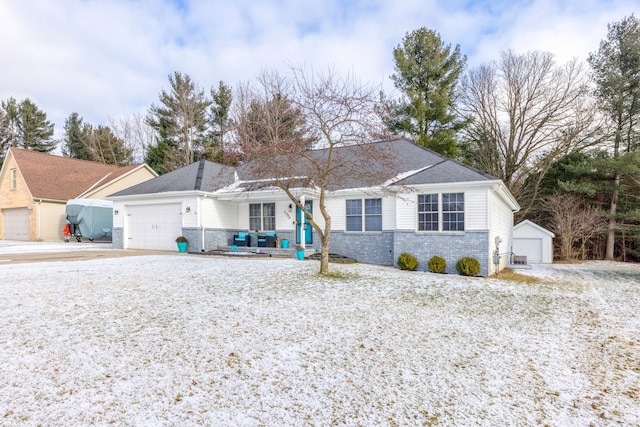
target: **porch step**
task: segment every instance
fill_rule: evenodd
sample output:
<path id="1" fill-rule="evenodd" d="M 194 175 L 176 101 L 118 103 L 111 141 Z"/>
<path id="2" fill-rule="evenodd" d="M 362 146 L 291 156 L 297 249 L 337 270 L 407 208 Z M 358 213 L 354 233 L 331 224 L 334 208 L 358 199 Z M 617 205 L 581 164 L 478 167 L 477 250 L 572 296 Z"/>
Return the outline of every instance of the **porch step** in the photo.
<path id="1" fill-rule="evenodd" d="M 280 248 L 250 247 L 245 247 L 237 246 L 234 251 L 231 246 L 218 246 L 217 250 L 210 251 L 210 253 L 231 256 L 252 256 L 275 257 L 287 258 L 296 257 L 296 251 L 295 247 L 286 249 Z M 305 258 L 316 253 L 316 249 L 305 249 Z"/>

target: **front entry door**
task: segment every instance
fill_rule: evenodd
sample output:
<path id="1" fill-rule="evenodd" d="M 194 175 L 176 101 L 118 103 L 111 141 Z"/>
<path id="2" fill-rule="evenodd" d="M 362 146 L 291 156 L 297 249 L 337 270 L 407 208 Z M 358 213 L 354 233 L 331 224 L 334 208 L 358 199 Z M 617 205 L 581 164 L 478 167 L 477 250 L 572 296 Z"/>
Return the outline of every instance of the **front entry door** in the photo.
<path id="1" fill-rule="evenodd" d="M 308 220 L 303 213 L 301 209 L 297 206 L 296 214 L 297 218 L 296 237 L 296 243 L 300 245 L 301 239 L 301 235 L 305 234 L 304 235 L 305 240 L 305 244 L 312 244 L 313 229 Z M 305 201 L 305 210 L 311 214 L 313 213 L 312 206 L 312 201 Z"/>

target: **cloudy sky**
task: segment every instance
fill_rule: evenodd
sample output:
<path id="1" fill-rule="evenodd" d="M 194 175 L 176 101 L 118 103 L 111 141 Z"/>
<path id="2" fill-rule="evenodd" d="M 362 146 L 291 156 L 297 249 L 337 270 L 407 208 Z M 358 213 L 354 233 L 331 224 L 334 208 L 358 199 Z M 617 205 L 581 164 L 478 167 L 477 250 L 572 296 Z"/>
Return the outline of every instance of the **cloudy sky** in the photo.
<path id="1" fill-rule="evenodd" d="M 106 123 L 108 119 L 147 111 L 151 104 L 157 101 L 160 90 L 168 86 L 167 76 L 175 71 L 190 74 L 204 89 L 216 86 L 220 80 L 232 86 L 255 77 L 263 68 L 285 70 L 289 63 L 319 70 L 332 68 L 342 73 L 352 72 L 364 82 L 381 84 L 388 90 L 393 89 L 389 77 L 393 72 L 392 51 L 407 33 L 422 27 L 437 31 L 446 43 L 459 44 L 470 66 L 496 59 L 502 50 L 511 48 L 516 51 L 543 50 L 553 52 L 561 63 L 575 57 L 586 59 L 588 53 L 597 50 L 599 41 L 606 36 L 607 24 L 640 11 L 640 0 L 236 0 L 0 0 L 0 100 L 31 98 L 56 126 L 56 135 L 60 137 L 65 118 L 75 111 L 92 124 Z"/>

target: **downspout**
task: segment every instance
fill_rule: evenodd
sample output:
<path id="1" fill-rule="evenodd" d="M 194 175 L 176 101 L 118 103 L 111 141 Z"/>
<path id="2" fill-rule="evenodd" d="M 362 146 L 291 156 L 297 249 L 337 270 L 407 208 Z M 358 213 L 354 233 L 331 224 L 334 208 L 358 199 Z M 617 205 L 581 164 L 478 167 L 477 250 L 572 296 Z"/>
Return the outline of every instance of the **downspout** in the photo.
<path id="1" fill-rule="evenodd" d="M 198 224 L 201 229 L 201 239 L 202 245 L 201 252 L 205 252 L 205 230 L 202 221 L 202 200 L 207 198 L 207 194 L 204 194 L 204 195 L 203 199 L 199 198 L 197 200 L 197 210 L 196 214 L 198 217 Z"/>
<path id="2" fill-rule="evenodd" d="M 499 253 L 492 253 L 492 249 L 491 245 L 492 241 L 497 235 L 493 229 L 492 225 L 493 211 L 493 201 L 494 193 L 496 193 L 499 188 L 499 184 L 492 184 L 489 191 L 488 196 L 487 204 L 488 208 L 487 225 L 487 229 L 489 230 L 488 243 L 489 265 L 489 275 L 499 273 Z M 498 257 L 498 263 L 495 262 L 495 257 Z"/>
<path id="3" fill-rule="evenodd" d="M 198 220 L 198 225 L 201 230 L 201 252 L 205 252 L 205 236 L 204 227 L 202 223 L 201 206 L 201 201 L 200 197 L 197 197 L 196 213 Z M 197 191 L 200 191 L 202 186 L 202 180 L 206 164 L 205 159 L 200 159 L 195 183 L 193 188 Z M 206 193 L 205 196 L 206 199 Z"/>

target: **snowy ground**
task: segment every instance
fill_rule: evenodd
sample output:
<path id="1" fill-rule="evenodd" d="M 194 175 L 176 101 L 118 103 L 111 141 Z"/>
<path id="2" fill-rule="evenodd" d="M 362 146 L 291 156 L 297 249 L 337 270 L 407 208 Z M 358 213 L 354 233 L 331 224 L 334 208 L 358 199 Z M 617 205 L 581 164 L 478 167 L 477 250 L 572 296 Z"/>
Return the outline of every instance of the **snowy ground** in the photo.
<path id="1" fill-rule="evenodd" d="M 314 425 L 599 426 L 640 425 L 640 267 L 614 263 L 594 263 L 535 268 L 528 273 L 547 279 L 545 284 L 529 285 L 486 279 L 403 271 L 366 265 L 330 265 L 341 278 L 318 278 L 316 261 L 200 257 L 175 254 L 103 259 L 92 261 L 0 265 L 0 425 L 128 425 L 145 426 L 202 425 L 257 426 Z M 4 245 L 0 251 L 27 251 Z"/>

